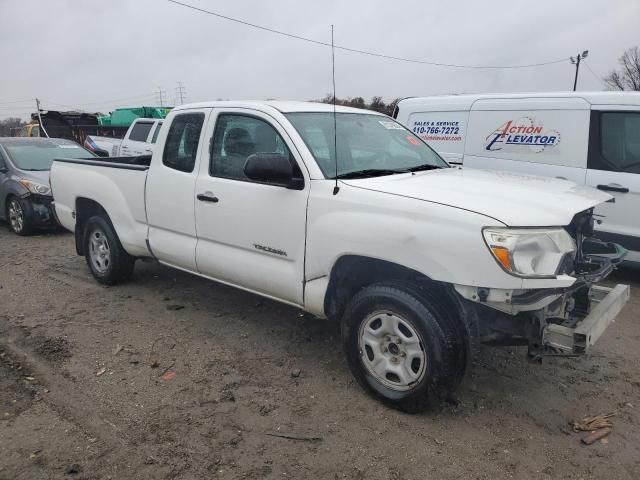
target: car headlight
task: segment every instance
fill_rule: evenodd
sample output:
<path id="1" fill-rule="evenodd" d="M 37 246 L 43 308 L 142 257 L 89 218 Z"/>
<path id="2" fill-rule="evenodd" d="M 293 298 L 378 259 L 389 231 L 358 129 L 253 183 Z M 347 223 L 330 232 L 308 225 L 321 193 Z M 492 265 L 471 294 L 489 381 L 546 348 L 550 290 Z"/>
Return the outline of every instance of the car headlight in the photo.
<path id="1" fill-rule="evenodd" d="M 485 228 L 483 234 L 486 243 L 498 263 L 508 272 L 514 275 L 524 277 L 552 277 L 556 275 L 560 266 L 567 254 L 573 254 L 576 250 L 576 245 L 573 239 L 566 230 L 562 228 L 537 229 Z"/>
<path id="2" fill-rule="evenodd" d="M 29 180 L 23 179 L 18 182 L 32 193 L 42 195 L 51 195 L 51 190 L 49 185 L 41 184 Z"/>

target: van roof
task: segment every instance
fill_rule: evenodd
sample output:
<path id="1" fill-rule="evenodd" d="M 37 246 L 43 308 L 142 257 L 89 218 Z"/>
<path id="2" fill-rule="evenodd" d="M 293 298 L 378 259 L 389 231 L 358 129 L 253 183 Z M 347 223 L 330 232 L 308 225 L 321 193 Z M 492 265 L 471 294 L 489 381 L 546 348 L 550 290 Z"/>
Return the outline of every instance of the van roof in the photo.
<path id="1" fill-rule="evenodd" d="M 565 100 L 569 103 L 579 101 L 583 101 L 590 105 L 635 105 L 640 106 L 640 92 L 620 91 L 594 92 L 547 92 L 513 93 L 468 94 L 454 95 L 443 95 L 424 97 L 413 97 L 402 100 L 399 104 L 399 108 L 416 107 L 426 106 L 465 110 L 470 109 L 475 102 L 482 100 L 519 100 L 534 101 L 538 99 L 552 99 L 559 103 Z"/>

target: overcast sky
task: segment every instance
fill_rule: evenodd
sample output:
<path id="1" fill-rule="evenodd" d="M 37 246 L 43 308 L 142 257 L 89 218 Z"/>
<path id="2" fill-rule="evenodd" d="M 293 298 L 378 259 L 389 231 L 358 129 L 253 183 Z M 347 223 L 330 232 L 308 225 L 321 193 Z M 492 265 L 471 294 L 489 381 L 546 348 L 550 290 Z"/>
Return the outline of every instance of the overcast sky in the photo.
<path id="1" fill-rule="evenodd" d="M 331 90 L 331 49 L 276 35 L 193 11 L 164 0 L 0 0 L 0 60 L 0 119 L 9 116 L 28 118 L 37 95 L 46 109 L 76 109 L 107 112 L 117 106 L 158 105 L 158 86 L 163 89 L 165 104 L 175 104 L 177 81 L 183 83 L 188 101 L 224 99 L 320 99 Z M 543 62 L 566 58 L 588 48 L 587 64 L 597 75 L 580 66 L 579 90 L 603 90 L 599 76 L 606 75 L 626 48 L 640 44 L 640 0 L 491 1 L 367 0 L 180 0 L 208 10 L 321 41 L 330 41 L 330 24 L 335 24 L 335 44 L 396 56 L 447 63 L 513 65 Z M 572 89 L 574 68 L 569 62 L 534 68 L 501 70 L 453 69 L 393 61 L 336 50 L 337 97 L 381 95 L 385 98 L 452 93 L 564 90 Z"/>

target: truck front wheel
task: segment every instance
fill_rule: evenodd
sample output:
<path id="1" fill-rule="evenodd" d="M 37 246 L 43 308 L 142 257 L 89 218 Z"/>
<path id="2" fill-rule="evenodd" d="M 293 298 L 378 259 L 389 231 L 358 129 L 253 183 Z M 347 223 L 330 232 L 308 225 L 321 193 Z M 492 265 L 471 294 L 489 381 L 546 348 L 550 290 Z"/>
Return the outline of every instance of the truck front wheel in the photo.
<path id="1" fill-rule="evenodd" d="M 125 281 L 130 278 L 134 268 L 135 258 L 131 256 L 124 250 L 110 221 L 104 215 L 98 215 L 90 218 L 86 223 L 84 231 L 84 250 L 86 261 L 95 279 L 99 282 L 106 285 L 114 285 Z"/>
<path id="2" fill-rule="evenodd" d="M 343 320 L 343 343 L 351 371 L 360 384 L 375 397 L 389 405 L 409 413 L 417 413 L 448 397 L 464 376 L 465 362 L 460 360 L 465 354 L 459 350 L 464 348 L 464 340 L 459 338 L 459 331 L 453 324 L 435 295 L 431 295 L 409 286 L 386 284 L 376 284 L 359 291 L 347 307 Z"/>

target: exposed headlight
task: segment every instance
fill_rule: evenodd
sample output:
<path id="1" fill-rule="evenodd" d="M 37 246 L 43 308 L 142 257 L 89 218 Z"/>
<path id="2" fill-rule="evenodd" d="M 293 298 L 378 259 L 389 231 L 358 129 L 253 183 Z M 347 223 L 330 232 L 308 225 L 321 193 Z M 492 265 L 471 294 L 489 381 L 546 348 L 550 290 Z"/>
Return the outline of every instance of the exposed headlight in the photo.
<path id="1" fill-rule="evenodd" d="M 483 233 L 484 239 L 497 262 L 508 272 L 514 275 L 525 277 L 551 277 L 556 275 L 561 264 L 566 255 L 576 251 L 576 244 L 567 231 L 562 228 L 538 229 L 484 228 Z"/>
<path id="2" fill-rule="evenodd" d="M 23 179 L 18 182 L 31 192 L 31 193 L 43 195 L 50 195 L 51 191 L 50 186 L 34 182 L 26 179 Z"/>

